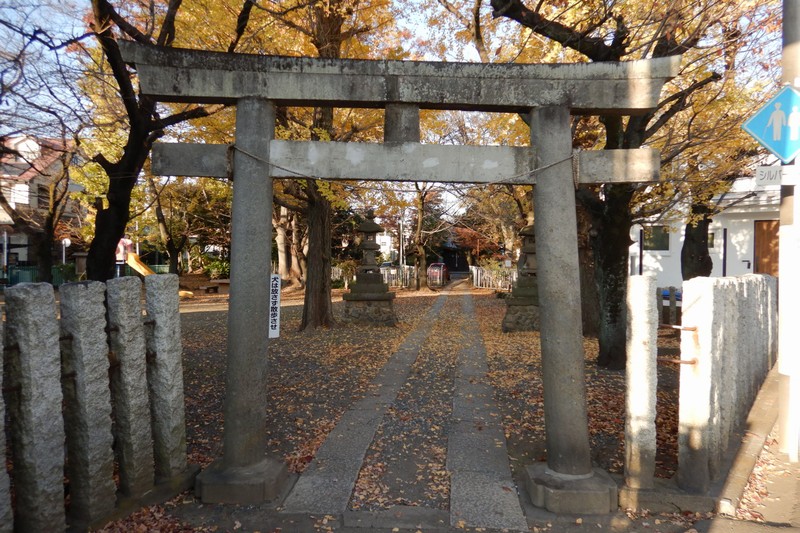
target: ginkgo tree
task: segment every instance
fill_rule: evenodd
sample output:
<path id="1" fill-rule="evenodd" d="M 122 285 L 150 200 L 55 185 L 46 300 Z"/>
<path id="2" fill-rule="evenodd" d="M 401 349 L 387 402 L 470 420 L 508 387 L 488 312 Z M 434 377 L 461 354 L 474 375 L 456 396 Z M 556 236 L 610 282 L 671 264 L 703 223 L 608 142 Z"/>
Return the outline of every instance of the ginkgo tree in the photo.
<path id="1" fill-rule="evenodd" d="M 577 199 L 587 215 L 587 240 L 591 245 L 600 307 L 598 364 L 621 369 L 625 364 L 625 298 L 631 225 L 647 213 L 633 209 L 660 195 L 673 204 L 678 193 L 688 193 L 695 202 L 714 196 L 680 184 L 690 182 L 716 183 L 720 178 L 729 177 L 731 167 L 745 168 L 756 154 L 751 143 L 735 133 L 749 109 L 753 109 L 752 94 L 762 95 L 764 83 L 772 78 L 774 57 L 770 45 L 779 35 L 778 2 L 700 0 L 659 3 L 634 1 L 562 2 L 528 2 L 521 0 L 439 0 L 421 8 L 439 12 L 432 20 L 462 31 L 436 32 L 450 46 L 470 47 L 479 60 L 497 62 L 560 62 L 617 61 L 683 55 L 681 74 L 666 87 L 659 106 L 647 114 L 625 117 L 602 116 L 597 120 L 575 119 L 575 148 L 637 148 L 646 144 L 660 148 L 665 178 L 674 185 L 656 187 L 616 184 L 577 188 Z M 663 202 L 650 202 L 649 207 L 667 208 Z"/>
<path id="2" fill-rule="evenodd" d="M 274 1 L 258 3 L 246 1 L 237 26 L 237 38 L 248 39 L 254 29 L 272 24 L 288 37 L 287 43 L 293 43 L 292 54 L 334 59 L 346 57 L 364 58 L 391 55 L 397 48 L 392 40 L 384 41 L 383 37 L 390 36 L 393 19 L 384 2 L 372 0 L 326 0 L 291 4 Z M 331 223 L 334 207 L 346 208 L 345 191 L 342 185 L 318 179 L 314 176 L 299 176 L 281 189 L 293 198 L 279 203 L 291 210 L 302 210 L 307 222 L 309 252 L 306 256 L 307 270 L 304 277 L 305 297 L 300 329 L 332 326 L 333 322 L 331 302 Z M 319 107 L 311 109 L 295 109 L 287 111 L 287 120 L 277 134 L 286 138 L 319 141 L 335 141 L 363 140 L 379 132 L 380 118 L 376 112 Z M 381 35 L 375 33 L 380 27 Z"/>

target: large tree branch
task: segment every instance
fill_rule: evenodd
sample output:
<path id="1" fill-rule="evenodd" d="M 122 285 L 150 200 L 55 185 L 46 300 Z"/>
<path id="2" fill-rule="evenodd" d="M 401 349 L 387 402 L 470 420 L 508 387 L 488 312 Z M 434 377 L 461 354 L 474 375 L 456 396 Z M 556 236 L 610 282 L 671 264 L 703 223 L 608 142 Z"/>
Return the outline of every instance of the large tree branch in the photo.
<path id="1" fill-rule="evenodd" d="M 238 45 L 249 22 L 250 14 L 255 3 L 253 0 L 245 0 L 241 10 L 237 18 L 236 31 L 235 35 L 228 48 L 228 53 L 233 53 Z"/>
<path id="2" fill-rule="evenodd" d="M 473 23 L 471 28 L 472 32 L 473 40 L 482 62 L 488 63 L 490 60 L 483 37 L 480 16 L 480 9 L 482 4 L 482 0 L 475 0 L 475 4 L 473 8 L 472 15 Z"/>
<path id="3" fill-rule="evenodd" d="M 228 105 L 220 104 L 215 104 L 215 105 L 196 107 L 162 118 L 155 119 L 152 124 L 159 129 L 181 123 L 188 120 L 210 116 L 224 109 Z"/>
<path id="4" fill-rule="evenodd" d="M 183 0 L 170 0 L 167 12 L 164 19 L 157 41 L 158 46 L 170 46 L 174 40 L 175 36 L 175 20 L 177 12 Z"/>
<path id="5" fill-rule="evenodd" d="M 113 22 L 122 32 L 138 42 L 145 44 L 152 44 L 151 38 L 140 31 L 120 15 L 108 1 L 104 0 L 93 0 L 93 6 L 95 17 L 94 24 L 100 24 L 99 28 L 95 28 L 96 32 L 112 31 L 107 21 Z M 98 13 L 103 15 L 98 21 Z"/>
<path id="6" fill-rule="evenodd" d="M 663 109 L 666 104 L 670 106 L 658 118 L 656 121 L 645 130 L 644 135 L 645 140 L 649 138 L 653 135 L 672 118 L 687 107 L 690 96 L 696 91 L 709 84 L 720 80 L 723 77 L 717 73 L 713 73 L 704 79 L 696 82 L 685 89 L 674 94 L 659 104 L 659 109 Z"/>
<path id="7" fill-rule="evenodd" d="M 126 113 L 132 122 L 138 117 L 138 110 L 136 94 L 126 66 L 112 32 L 111 22 L 115 12 L 107 0 L 93 0 L 94 19 L 93 24 L 95 32 L 110 66 L 114 77 L 117 83 Z"/>
<path id="8" fill-rule="evenodd" d="M 611 43 L 616 43 L 616 47 L 609 46 L 601 37 L 592 37 L 555 21 L 549 20 L 525 6 L 521 0 L 491 0 L 491 4 L 494 10 L 493 16 L 496 18 L 502 16 L 514 20 L 538 34 L 555 41 L 584 55 L 593 61 L 618 61 L 624 54 L 624 35 L 620 42 L 616 37 Z"/>

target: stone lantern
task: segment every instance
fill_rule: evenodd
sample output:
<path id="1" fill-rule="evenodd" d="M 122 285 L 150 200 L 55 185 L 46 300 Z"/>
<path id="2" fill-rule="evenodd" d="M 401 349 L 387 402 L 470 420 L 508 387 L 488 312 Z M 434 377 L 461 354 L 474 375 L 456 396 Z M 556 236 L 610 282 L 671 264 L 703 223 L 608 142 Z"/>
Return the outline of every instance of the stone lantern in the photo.
<path id="1" fill-rule="evenodd" d="M 502 324 L 502 332 L 538 330 L 539 321 L 539 301 L 534 227 L 532 217 L 529 217 L 528 223 L 519 233 L 522 240 L 522 244 L 518 267 L 518 277 L 511 294 L 506 300 L 507 308 Z"/>
<path id="2" fill-rule="evenodd" d="M 388 286 L 383 280 L 379 266 L 376 261 L 376 253 L 380 248 L 375 236 L 384 231 L 382 227 L 374 222 L 374 212 L 370 209 L 366 215 L 366 219 L 357 229 L 362 235 L 362 243 L 360 247 L 363 253 L 362 259 L 356 273 L 356 282 L 350 286 L 350 292 L 343 294 L 345 305 L 344 315 L 346 320 L 381 325 L 396 325 L 398 321 L 393 306 L 394 293 L 388 290 Z"/>

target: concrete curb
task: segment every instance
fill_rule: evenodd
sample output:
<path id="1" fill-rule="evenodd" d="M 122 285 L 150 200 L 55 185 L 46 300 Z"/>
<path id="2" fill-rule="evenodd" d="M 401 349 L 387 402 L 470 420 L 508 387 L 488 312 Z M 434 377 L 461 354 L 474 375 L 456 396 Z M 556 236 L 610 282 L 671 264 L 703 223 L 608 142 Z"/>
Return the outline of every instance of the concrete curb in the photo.
<path id="1" fill-rule="evenodd" d="M 743 494 L 748 481 L 765 443 L 775 424 L 777 417 L 778 387 L 778 378 L 777 365 L 775 365 L 768 374 L 754 402 L 747 419 L 745 432 L 740 445 L 718 497 L 715 511 L 720 514 L 734 516 Z"/>

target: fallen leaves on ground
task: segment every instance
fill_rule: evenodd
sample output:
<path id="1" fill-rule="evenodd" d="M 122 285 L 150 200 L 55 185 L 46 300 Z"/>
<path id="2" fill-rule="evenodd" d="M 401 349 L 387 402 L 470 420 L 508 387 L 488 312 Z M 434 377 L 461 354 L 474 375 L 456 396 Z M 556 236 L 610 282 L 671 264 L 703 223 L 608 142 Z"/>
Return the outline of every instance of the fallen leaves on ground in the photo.
<path id="1" fill-rule="evenodd" d="M 540 336 L 538 331 L 502 333 L 501 323 L 505 313 L 505 300 L 487 296 L 475 297 L 477 320 L 486 347 L 491 383 L 495 388 L 495 398 L 502 417 L 512 466 L 516 473 L 527 464 L 546 460 L 544 417 L 544 393 L 541 372 Z M 602 468 L 613 473 L 622 473 L 624 454 L 625 392 L 625 373 L 599 367 L 596 363 L 598 351 L 597 339 L 584 338 L 584 347 L 586 362 L 586 390 L 588 425 L 593 461 Z M 677 370 L 676 366 L 658 365 L 657 424 L 657 477 L 671 477 L 677 467 L 677 420 L 678 408 Z M 670 346 L 677 342 L 675 332 L 665 330 L 659 338 L 659 346 Z"/>
<path id="2" fill-rule="evenodd" d="M 460 300 L 450 296 L 443 307 L 428 337 L 421 346 L 419 354 L 411 368 L 408 380 L 399 391 L 397 397 L 388 410 L 367 453 L 350 501 L 350 508 L 354 510 L 370 510 L 385 509 L 397 505 L 420 506 L 445 510 L 449 508 L 450 480 L 445 465 L 447 453 L 447 430 L 449 426 L 456 356 L 462 344 L 460 333 L 465 326 L 460 309 Z"/>

